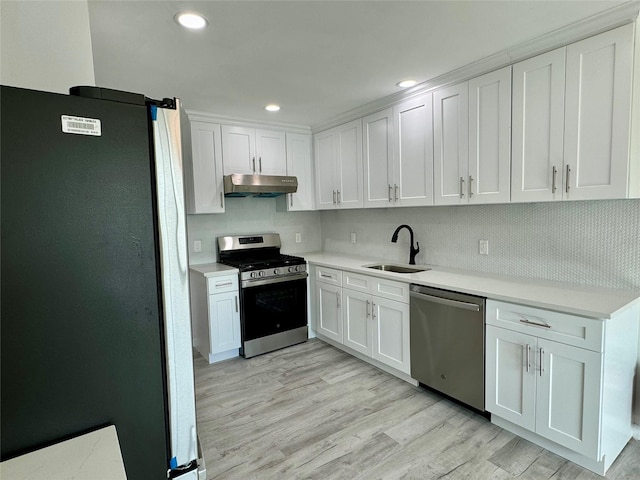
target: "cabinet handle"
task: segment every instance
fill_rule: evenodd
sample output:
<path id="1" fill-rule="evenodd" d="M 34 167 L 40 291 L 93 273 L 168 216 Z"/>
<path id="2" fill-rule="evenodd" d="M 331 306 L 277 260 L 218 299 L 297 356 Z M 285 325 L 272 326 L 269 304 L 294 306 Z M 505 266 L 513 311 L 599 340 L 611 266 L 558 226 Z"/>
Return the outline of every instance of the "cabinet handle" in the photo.
<path id="1" fill-rule="evenodd" d="M 290 206 L 293 207 L 293 194 L 290 194 Z"/>
<path id="2" fill-rule="evenodd" d="M 233 282 L 231 281 L 226 281 L 228 282 L 224 282 L 216 283 L 216 287 L 220 287 L 225 286 L 232 285 Z"/>
<path id="3" fill-rule="evenodd" d="M 556 191 L 556 182 L 557 170 L 556 166 L 553 166 L 552 169 L 552 193 L 555 193 Z"/>
<path id="4" fill-rule="evenodd" d="M 259 171 L 261 174 L 262 170 L 261 156 L 259 158 Z"/>
<path id="5" fill-rule="evenodd" d="M 235 306 L 236 312 L 239 312 L 238 297 L 236 294 L 235 299 Z"/>
<path id="6" fill-rule="evenodd" d="M 526 372 L 528 373 L 530 370 L 531 365 L 530 362 L 530 354 L 531 348 L 530 344 L 527 344 L 526 347 Z"/>
<path id="7" fill-rule="evenodd" d="M 388 194 L 389 198 L 389 202 L 391 203 L 393 202 L 392 193 L 392 188 L 391 184 L 388 184 L 388 188 L 389 192 Z"/>
<path id="8" fill-rule="evenodd" d="M 469 176 L 469 197 L 470 199 L 473 195 L 473 191 L 472 188 L 473 177 L 471 176 Z"/>
<path id="9" fill-rule="evenodd" d="M 372 300 L 371 305 L 371 312 L 372 319 L 374 319 L 375 321 L 376 317 L 375 310 L 376 305 Z"/>
<path id="10" fill-rule="evenodd" d="M 464 179 L 461 175 L 460 180 L 460 198 L 463 198 L 464 196 Z"/>
<path id="11" fill-rule="evenodd" d="M 223 199 L 224 197 L 224 193 L 222 192 L 220 192 L 220 206 L 223 207 L 224 207 Z"/>
<path id="12" fill-rule="evenodd" d="M 569 165 L 567 165 L 566 168 L 566 193 L 568 193 L 570 188 L 570 174 L 571 170 Z"/>
<path id="13" fill-rule="evenodd" d="M 543 348 L 541 348 L 539 349 L 540 355 L 540 377 L 544 376 L 543 375 L 544 368 L 543 365 L 543 359 L 544 353 Z"/>
<path id="14" fill-rule="evenodd" d="M 340 293 L 338 292 L 336 292 L 337 306 L 337 308 L 340 308 L 341 303 L 340 300 Z"/>
<path id="15" fill-rule="evenodd" d="M 332 277 L 331 275 L 327 275 L 322 273 L 320 273 L 320 277 L 325 278 L 331 279 Z"/>
<path id="16" fill-rule="evenodd" d="M 534 322 L 524 319 L 523 319 L 518 320 L 522 323 L 540 327 L 552 329 L 551 325 L 544 323 L 540 323 Z"/>
<path id="17" fill-rule="evenodd" d="M 256 167 L 255 162 L 255 155 L 252 159 L 252 166 L 253 164 L 252 169 L 255 174 Z"/>
<path id="18" fill-rule="evenodd" d="M 394 184 L 395 196 L 395 202 L 399 201 L 398 200 L 398 185 L 396 184 Z"/>
<path id="19" fill-rule="evenodd" d="M 333 204 L 335 205 L 337 203 L 336 200 L 336 192 L 337 191 L 333 190 Z"/>
<path id="20" fill-rule="evenodd" d="M 340 199 L 341 195 L 340 190 L 337 190 L 337 203 L 340 204 L 341 202 L 341 197 Z"/>

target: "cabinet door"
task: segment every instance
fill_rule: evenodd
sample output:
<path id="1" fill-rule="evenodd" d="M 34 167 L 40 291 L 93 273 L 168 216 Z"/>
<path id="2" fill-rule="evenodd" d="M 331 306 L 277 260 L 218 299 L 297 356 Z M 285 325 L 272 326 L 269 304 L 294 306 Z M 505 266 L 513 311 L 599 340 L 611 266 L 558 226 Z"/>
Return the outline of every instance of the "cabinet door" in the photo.
<path id="1" fill-rule="evenodd" d="M 372 307 L 371 296 L 360 292 L 347 289 L 343 289 L 343 344 L 353 349 L 370 357 L 372 356 L 371 325 L 371 311 Z"/>
<path id="2" fill-rule="evenodd" d="M 336 207 L 335 171 L 337 160 L 336 139 L 335 130 L 331 129 L 314 135 L 316 184 L 316 204 L 318 209 L 332 209 Z"/>
<path id="3" fill-rule="evenodd" d="M 393 158 L 392 141 L 392 117 L 391 108 L 365 117 L 362 121 L 363 127 L 363 138 L 364 202 L 364 207 L 386 207 L 393 203 L 392 190 L 392 179 L 393 173 L 392 162 Z"/>
<path id="4" fill-rule="evenodd" d="M 256 170 L 255 130 L 250 128 L 222 125 L 222 145 L 224 174 L 253 174 Z"/>
<path id="5" fill-rule="evenodd" d="M 483 75 L 469 81 L 469 166 L 468 185 L 469 203 L 504 203 L 510 201 L 510 151 L 511 117 L 511 66 Z"/>
<path id="6" fill-rule="evenodd" d="M 537 341 L 536 337 L 492 326 L 486 325 L 486 377 L 485 406 L 486 410 L 528 430 L 534 431 L 535 427 L 536 372 L 535 357 Z"/>
<path id="7" fill-rule="evenodd" d="M 256 164 L 255 173 L 267 175 L 286 175 L 287 170 L 286 157 L 286 153 L 285 132 L 266 130 L 256 130 L 255 134 L 256 150 L 257 159 Z"/>
<path id="8" fill-rule="evenodd" d="M 316 323 L 318 333 L 339 343 L 343 343 L 341 299 L 341 288 L 333 285 L 328 285 L 321 283 L 317 283 L 316 295 L 317 309 L 318 307 Z"/>
<path id="9" fill-rule="evenodd" d="M 593 459 L 598 459 L 598 440 L 600 436 L 602 359 L 603 354 L 543 339 L 538 339 L 538 374 L 536 424 L 536 433 L 570 449 Z"/>
<path id="10" fill-rule="evenodd" d="M 564 176 L 564 197 L 571 200 L 622 198 L 627 196 L 628 180 L 632 62 L 633 23 L 567 46 L 566 77 Z"/>
<path id="11" fill-rule="evenodd" d="M 410 374 L 409 304 L 402 303 L 373 296 L 372 301 L 373 339 L 373 358 L 406 374 Z"/>
<path id="12" fill-rule="evenodd" d="M 221 125 L 202 122 L 191 122 L 190 126 L 191 134 L 191 154 L 186 154 L 184 159 L 185 169 L 185 178 L 187 205 L 187 213 L 194 214 L 220 213 L 225 211 L 223 183 L 223 170 L 221 140 Z"/>
<path id="13" fill-rule="evenodd" d="M 437 90 L 433 95 L 434 103 L 434 203 L 438 205 L 468 203 L 468 188 L 467 184 L 468 168 L 468 82 Z"/>
<path id="14" fill-rule="evenodd" d="M 311 151 L 311 135 L 287 133 L 286 140 L 287 154 L 286 152 L 287 175 L 297 177 L 298 183 L 298 192 L 287 195 L 287 211 L 315 210 L 315 196 L 312 169 L 313 169 Z"/>
<path id="15" fill-rule="evenodd" d="M 414 206 L 433 205 L 433 107 L 432 94 L 428 93 L 401 103 L 393 107 L 395 136 L 393 169 L 394 173 L 393 196 L 396 203 L 403 206 Z"/>
<path id="16" fill-rule="evenodd" d="M 519 62 L 513 66 L 512 131 L 512 161 L 511 202 L 532 202 L 562 200 L 562 182 L 564 127 L 565 63 L 565 47 Z"/>
<path id="17" fill-rule="evenodd" d="M 363 208 L 363 190 L 362 186 L 363 180 L 362 155 L 362 121 L 359 119 L 337 127 L 336 126 L 337 158 L 337 182 L 336 186 L 337 190 L 337 203 L 340 208 Z"/>
<path id="18" fill-rule="evenodd" d="M 241 345 L 238 291 L 223 293 L 209 296 L 209 333 L 211 354 L 215 354 L 239 348 Z"/>

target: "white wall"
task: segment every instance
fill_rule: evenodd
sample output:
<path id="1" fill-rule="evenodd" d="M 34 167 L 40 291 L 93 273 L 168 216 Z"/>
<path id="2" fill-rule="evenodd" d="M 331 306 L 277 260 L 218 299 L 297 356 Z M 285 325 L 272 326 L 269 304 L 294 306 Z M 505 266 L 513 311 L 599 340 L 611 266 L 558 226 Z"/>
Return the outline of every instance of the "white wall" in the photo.
<path id="1" fill-rule="evenodd" d="M 324 211 L 322 215 L 323 250 L 354 255 L 365 255 L 393 262 L 408 262 L 409 236 L 406 230 L 401 231 L 397 245 L 390 242 L 391 236 L 398 225 L 406 223 L 413 228 L 420 246 L 417 262 L 494 273 L 553 280 L 612 288 L 640 290 L 640 200 L 611 200 L 603 201 L 494 205 Z M 634 393 L 634 423 L 640 424 L 640 356 L 639 352 Z M 487 239 L 489 243 L 489 256 L 478 255 L 478 239 Z M 357 244 L 350 244 L 350 232 L 357 233 Z"/>
<path id="2" fill-rule="evenodd" d="M 243 198 L 226 198 L 226 212 L 222 214 L 202 215 L 187 215 L 189 247 L 189 260 L 192 265 L 217 261 L 217 251 L 216 236 L 237 235 L 261 233 L 280 233 L 283 253 L 292 254 L 321 250 L 321 221 L 320 212 L 285 212 L 279 210 L 281 198 L 260 198 L 247 197 Z M 198 253 L 193 251 L 193 240 L 202 240 L 202 252 Z M 302 243 L 295 243 L 295 235 L 301 233 Z"/>
<path id="3" fill-rule="evenodd" d="M 70 86 L 79 85 L 95 85 L 94 69 L 89 22 L 87 0 L 69 1 L 13 1 L 1 0 L 0 5 L 0 84 L 67 94 Z"/>

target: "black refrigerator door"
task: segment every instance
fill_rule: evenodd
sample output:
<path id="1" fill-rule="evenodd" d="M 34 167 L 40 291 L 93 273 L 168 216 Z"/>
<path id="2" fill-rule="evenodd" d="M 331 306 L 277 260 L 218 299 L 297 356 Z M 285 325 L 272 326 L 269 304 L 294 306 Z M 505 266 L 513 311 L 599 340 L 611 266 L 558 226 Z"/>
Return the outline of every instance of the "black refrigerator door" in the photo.
<path id="1" fill-rule="evenodd" d="M 128 479 L 165 478 L 168 461 L 164 355 L 158 281 L 158 265 L 151 152 L 147 112 L 143 106 L 2 87 L 1 94 L 1 331 L 1 454 L 3 460 L 111 423 L 116 425 Z M 61 115 L 101 120 L 101 136 L 62 133 Z"/>

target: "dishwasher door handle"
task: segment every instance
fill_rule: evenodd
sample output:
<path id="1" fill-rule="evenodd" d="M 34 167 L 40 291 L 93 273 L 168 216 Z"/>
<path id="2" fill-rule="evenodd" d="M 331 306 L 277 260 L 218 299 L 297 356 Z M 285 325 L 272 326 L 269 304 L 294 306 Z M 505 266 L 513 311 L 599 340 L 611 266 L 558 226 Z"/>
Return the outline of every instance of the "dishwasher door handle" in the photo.
<path id="1" fill-rule="evenodd" d="M 473 311 L 480 312 L 480 305 L 472 303 L 458 301 L 440 297 L 430 295 L 411 291 L 410 296 L 415 298 L 422 299 L 436 303 L 457 308 Z"/>

